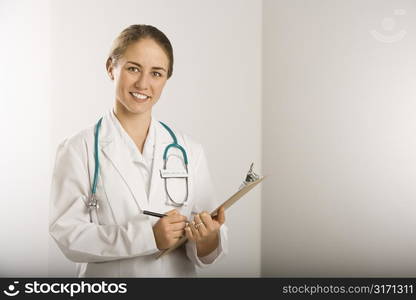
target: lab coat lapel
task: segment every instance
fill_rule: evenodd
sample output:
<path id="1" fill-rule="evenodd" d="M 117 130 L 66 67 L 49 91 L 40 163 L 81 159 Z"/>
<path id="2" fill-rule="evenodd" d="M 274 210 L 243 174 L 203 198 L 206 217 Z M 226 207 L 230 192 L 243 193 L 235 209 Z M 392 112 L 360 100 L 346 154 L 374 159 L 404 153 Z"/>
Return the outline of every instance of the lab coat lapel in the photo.
<path id="1" fill-rule="evenodd" d="M 131 155 L 128 150 L 124 145 L 122 139 L 118 135 L 110 117 L 107 115 L 106 121 L 103 127 L 107 130 L 106 134 L 101 141 L 101 148 L 103 153 L 111 162 L 128 187 L 137 205 L 139 210 L 148 210 L 148 201 L 142 176 L 139 169 L 132 163 Z M 117 200 L 117 190 L 114 196 Z"/>
<path id="2" fill-rule="evenodd" d="M 154 157 L 152 171 L 150 187 L 149 196 L 149 203 L 153 209 L 163 209 L 165 202 L 164 183 L 160 175 L 160 169 L 163 169 L 163 153 L 165 149 L 169 144 L 173 142 L 169 134 L 163 126 L 156 119 L 155 124 L 156 133 L 155 140 Z"/>

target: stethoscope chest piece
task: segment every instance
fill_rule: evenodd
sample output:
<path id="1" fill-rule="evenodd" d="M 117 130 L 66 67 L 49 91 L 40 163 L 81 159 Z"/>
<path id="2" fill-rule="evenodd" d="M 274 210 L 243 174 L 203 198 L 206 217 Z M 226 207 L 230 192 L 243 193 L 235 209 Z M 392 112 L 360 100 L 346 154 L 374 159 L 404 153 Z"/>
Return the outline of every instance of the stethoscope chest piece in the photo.
<path id="1" fill-rule="evenodd" d="M 90 222 L 93 222 L 92 213 L 94 210 L 97 211 L 99 207 L 97 199 L 95 197 L 95 193 L 91 195 L 89 200 L 87 204 L 88 210 L 89 212 Z"/>

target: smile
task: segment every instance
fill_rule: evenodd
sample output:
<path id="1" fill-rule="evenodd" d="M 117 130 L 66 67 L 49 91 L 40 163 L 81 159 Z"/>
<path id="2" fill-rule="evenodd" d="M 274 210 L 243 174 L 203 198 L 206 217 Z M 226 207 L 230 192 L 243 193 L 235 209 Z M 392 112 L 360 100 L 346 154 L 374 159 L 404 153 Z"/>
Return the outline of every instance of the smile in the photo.
<path id="1" fill-rule="evenodd" d="M 132 95 L 136 98 L 141 100 L 145 100 L 149 98 L 150 98 L 150 97 L 144 94 L 138 93 L 129 93 Z"/>

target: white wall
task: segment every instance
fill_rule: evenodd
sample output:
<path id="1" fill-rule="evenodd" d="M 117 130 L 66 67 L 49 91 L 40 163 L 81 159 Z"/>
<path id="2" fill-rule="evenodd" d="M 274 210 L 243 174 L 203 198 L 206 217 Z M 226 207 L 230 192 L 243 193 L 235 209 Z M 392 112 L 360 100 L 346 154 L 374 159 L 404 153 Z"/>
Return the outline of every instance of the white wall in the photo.
<path id="1" fill-rule="evenodd" d="M 49 68 L 50 64 L 49 14 L 48 1 L 25 1 L 1 0 L 0 5 L 0 35 L 2 40 L 0 50 L 0 101 L 2 109 L 0 115 L 1 141 L 0 154 L 0 184 L 2 191 L 0 198 L 0 238 L 1 242 L 0 253 L 0 276 L 35 276 L 47 274 L 48 254 L 48 198 L 51 173 L 52 152 L 50 146 L 50 79 Z"/>
<path id="2" fill-rule="evenodd" d="M 264 4 L 263 59 L 263 149 L 264 173 L 273 175 L 263 184 L 262 233 L 262 276 L 416 276 L 416 191 L 414 182 L 416 177 L 416 16 L 416 3 L 412 1 L 313 1 L 301 0 L 287 1 L 265 0 Z"/>
<path id="3" fill-rule="evenodd" d="M 52 149 L 47 149 L 55 154 L 57 144 L 64 138 L 92 124 L 113 105 L 113 87 L 105 72 L 105 61 L 112 41 L 120 31 L 129 25 L 138 23 L 151 24 L 162 30 L 170 39 L 173 45 L 175 57 L 174 71 L 155 110 L 156 117 L 177 126 L 204 144 L 220 198 L 224 200 L 234 192 L 242 181 L 251 161 L 256 161 L 260 171 L 261 162 L 261 2 L 253 0 L 241 1 L 206 1 L 176 0 L 138 1 L 134 0 L 114 1 L 77 1 L 51 1 L 51 73 L 52 77 L 51 102 Z M 260 276 L 260 188 L 239 203 L 227 214 L 230 239 L 230 254 L 217 265 L 201 272 L 201 276 Z M 73 264 L 65 259 L 50 239 L 49 262 L 49 276 L 72 276 L 75 271 Z"/>

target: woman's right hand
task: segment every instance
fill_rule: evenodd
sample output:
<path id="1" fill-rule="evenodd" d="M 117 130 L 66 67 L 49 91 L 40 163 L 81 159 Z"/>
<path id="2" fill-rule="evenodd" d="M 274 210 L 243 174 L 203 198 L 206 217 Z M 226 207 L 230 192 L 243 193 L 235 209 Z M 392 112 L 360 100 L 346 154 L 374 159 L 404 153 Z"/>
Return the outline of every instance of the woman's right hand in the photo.
<path id="1" fill-rule="evenodd" d="M 179 213 L 176 209 L 167 212 L 165 217 L 160 218 L 158 222 L 153 226 L 153 230 L 157 247 L 160 250 L 168 249 L 176 243 L 181 237 L 185 235 L 184 229 L 186 225 L 187 218 Z"/>

